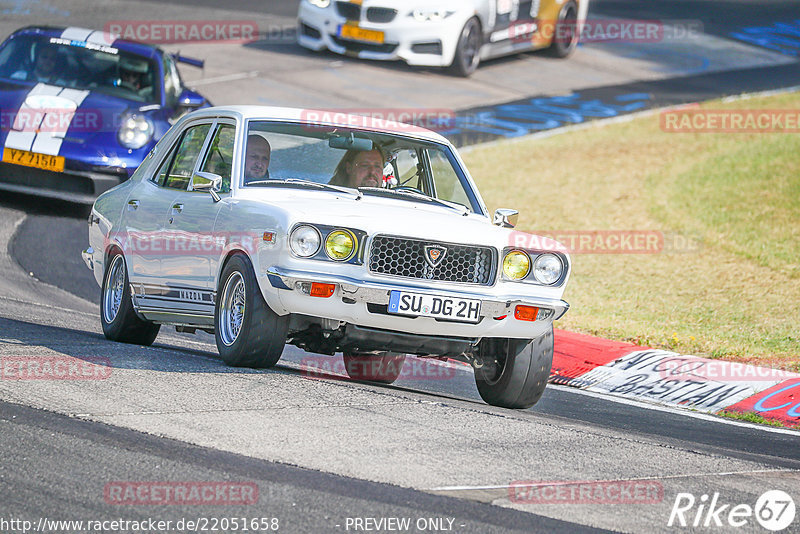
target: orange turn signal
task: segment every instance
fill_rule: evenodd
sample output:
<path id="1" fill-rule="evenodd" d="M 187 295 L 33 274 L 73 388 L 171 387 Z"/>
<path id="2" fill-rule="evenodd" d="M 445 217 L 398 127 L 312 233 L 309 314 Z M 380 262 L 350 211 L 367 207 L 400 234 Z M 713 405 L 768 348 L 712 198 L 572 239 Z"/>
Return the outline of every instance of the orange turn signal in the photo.
<path id="1" fill-rule="evenodd" d="M 311 284 L 310 296 L 314 297 L 318 297 L 327 298 L 333 295 L 336 286 L 335 284 L 321 283 L 317 283 L 315 282 Z"/>
<path id="2" fill-rule="evenodd" d="M 517 305 L 515 308 L 514 316 L 517 320 L 526 321 L 535 321 L 537 317 L 538 313 L 538 308 L 536 307 L 521 305 Z"/>

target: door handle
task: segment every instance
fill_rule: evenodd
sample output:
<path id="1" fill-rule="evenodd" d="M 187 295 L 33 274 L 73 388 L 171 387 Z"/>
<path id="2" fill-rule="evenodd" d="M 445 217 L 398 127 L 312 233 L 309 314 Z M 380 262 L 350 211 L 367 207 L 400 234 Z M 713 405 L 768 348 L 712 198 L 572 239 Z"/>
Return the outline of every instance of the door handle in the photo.
<path id="1" fill-rule="evenodd" d="M 139 201 L 137 200 L 130 200 L 128 203 L 128 210 L 130 211 L 134 211 L 138 209 L 139 205 Z"/>
<path id="2" fill-rule="evenodd" d="M 184 207 L 185 206 L 181 203 L 177 203 L 172 205 L 172 214 L 177 214 L 182 212 Z"/>

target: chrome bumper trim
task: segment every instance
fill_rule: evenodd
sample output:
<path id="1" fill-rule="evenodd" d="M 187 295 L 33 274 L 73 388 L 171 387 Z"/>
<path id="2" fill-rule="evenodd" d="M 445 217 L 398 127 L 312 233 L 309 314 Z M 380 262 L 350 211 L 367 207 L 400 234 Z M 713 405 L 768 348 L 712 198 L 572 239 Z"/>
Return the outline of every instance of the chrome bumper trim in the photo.
<path id="1" fill-rule="evenodd" d="M 92 258 L 94 252 L 91 246 L 81 252 L 81 256 L 84 262 L 89 270 L 93 270 Z"/>

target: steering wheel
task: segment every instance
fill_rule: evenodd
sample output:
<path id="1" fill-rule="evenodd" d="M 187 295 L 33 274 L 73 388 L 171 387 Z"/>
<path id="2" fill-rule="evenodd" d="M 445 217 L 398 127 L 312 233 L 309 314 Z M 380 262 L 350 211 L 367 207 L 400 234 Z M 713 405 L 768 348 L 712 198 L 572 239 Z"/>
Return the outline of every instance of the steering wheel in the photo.
<path id="1" fill-rule="evenodd" d="M 424 192 L 417 188 L 409 186 L 399 186 L 395 188 L 392 189 L 395 191 L 409 191 L 420 194 L 425 196 L 429 196 L 428 195 L 424 193 Z"/>

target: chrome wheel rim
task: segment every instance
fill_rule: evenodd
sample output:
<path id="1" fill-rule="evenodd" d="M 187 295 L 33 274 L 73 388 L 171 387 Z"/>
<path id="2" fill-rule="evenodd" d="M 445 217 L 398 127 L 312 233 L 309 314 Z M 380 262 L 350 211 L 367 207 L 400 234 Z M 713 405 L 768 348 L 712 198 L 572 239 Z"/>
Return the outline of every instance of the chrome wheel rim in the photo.
<path id="1" fill-rule="evenodd" d="M 114 258 L 106 276 L 105 287 L 103 298 L 103 312 L 104 318 L 107 323 L 113 322 L 117 315 L 121 306 L 122 299 L 124 291 L 125 277 L 125 266 L 121 253 Z"/>
<path id="2" fill-rule="evenodd" d="M 242 275 L 238 271 L 231 274 L 224 287 L 220 303 L 219 326 L 220 337 L 223 343 L 227 346 L 232 345 L 238 337 L 243 323 L 245 311 L 245 284 Z"/>

